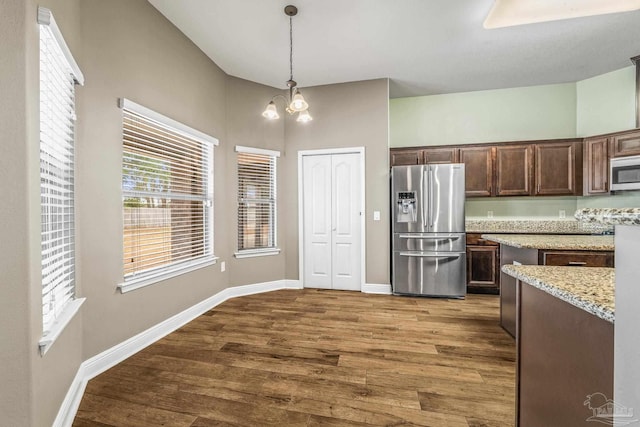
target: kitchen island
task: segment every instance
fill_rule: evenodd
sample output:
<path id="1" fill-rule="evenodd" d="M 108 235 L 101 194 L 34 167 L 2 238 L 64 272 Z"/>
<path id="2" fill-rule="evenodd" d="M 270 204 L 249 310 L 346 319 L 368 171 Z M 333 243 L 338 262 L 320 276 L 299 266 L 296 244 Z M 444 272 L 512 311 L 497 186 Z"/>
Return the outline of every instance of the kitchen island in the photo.
<path id="1" fill-rule="evenodd" d="M 500 267 L 511 264 L 568 266 L 577 267 L 614 267 L 614 236 L 574 235 L 504 234 L 483 234 L 481 238 L 500 244 Z M 515 338 L 516 318 L 516 279 L 501 271 L 500 280 L 501 314 L 500 318 L 501 326 Z"/>
<path id="2" fill-rule="evenodd" d="M 517 370 L 516 426 L 583 426 L 596 413 L 591 409 L 607 402 L 598 402 L 599 393 L 607 397 L 613 396 L 614 320 L 614 269 L 577 267 L 514 265 L 503 265 L 502 271 L 516 280 L 517 294 L 517 326 L 516 330 Z M 601 417 L 592 421 L 604 421 Z"/>
<path id="3" fill-rule="evenodd" d="M 637 419 L 640 408 L 640 369 L 638 369 L 638 360 L 640 353 L 640 335 L 637 328 L 640 323 L 640 288 L 638 284 L 640 276 L 640 263 L 637 258 L 640 250 L 640 207 L 629 207 L 627 208 L 587 208 L 578 210 L 575 215 L 578 220 L 591 223 L 611 226 L 615 226 L 616 281 L 615 304 L 616 309 L 614 379 L 614 399 L 617 408 L 634 408 Z M 617 425 L 624 425 L 629 424 L 629 417 L 624 412 L 616 416 Z M 637 198 L 636 206 L 640 205 L 640 197 Z"/>

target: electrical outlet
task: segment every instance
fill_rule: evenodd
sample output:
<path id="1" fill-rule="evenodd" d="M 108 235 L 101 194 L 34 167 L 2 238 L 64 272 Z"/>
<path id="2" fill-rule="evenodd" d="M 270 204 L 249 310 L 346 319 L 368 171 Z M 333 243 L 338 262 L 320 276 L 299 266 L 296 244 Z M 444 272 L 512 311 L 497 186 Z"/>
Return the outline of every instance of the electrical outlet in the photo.
<path id="1" fill-rule="evenodd" d="M 488 210 L 487 213 L 487 217 L 489 218 L 493 218 L 494 214 L 494 212 L 490 210 Z"/>
<path id="2" fill-rule="evenodd" d="M 559 210 L 559 218 L 565 218 L 566 216 L 566 211 L 564 210 Z"/>
<path id="3" fill-rule="evenodd" d="M 374 211 L 373 214 L 373 220 L 376 221 L 380 221 L 380 211 Z"/>
<path id="4" fill-rule="evenodd" d="M 226 264 L 223 260 L 221 263 L 220 261 L 220 271 L 223 272 L 226 270 Z"/>

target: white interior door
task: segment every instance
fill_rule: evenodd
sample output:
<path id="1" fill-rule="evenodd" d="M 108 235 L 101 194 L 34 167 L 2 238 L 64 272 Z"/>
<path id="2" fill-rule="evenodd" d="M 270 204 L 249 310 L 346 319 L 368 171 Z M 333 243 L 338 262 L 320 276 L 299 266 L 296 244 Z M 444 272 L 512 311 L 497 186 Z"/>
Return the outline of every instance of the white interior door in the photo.
<path id="1" fill-rule="evenodd" d="M 314 155 L 303 156 L 303 264 L 303 279 L 305 287 L 351 290 L 361 290 L 361 202 L 362 198 L 361 161 L 359 152 L 342 154 Z"/>
<path id="2" fill-rule="evenodd" d="M 332 289 L 332 265 L 331 236 L 332 232 L 331 215 L 331 156 L 303 156 L 303 202 L 304 222 L 303 226 L 304 240 L 304 287 Z"/>

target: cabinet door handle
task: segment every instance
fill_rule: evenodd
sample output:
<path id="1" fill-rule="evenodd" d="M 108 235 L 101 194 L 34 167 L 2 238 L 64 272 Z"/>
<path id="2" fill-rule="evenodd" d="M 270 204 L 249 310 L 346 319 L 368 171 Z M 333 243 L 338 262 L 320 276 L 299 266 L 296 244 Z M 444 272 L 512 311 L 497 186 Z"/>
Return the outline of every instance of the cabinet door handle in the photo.
<path id="1" fill-rule="evenodd" d="M 568 264 L 570 266 L 583 266 L 587 264 L 587 262 L 575 261 L 569 261 Z"/>

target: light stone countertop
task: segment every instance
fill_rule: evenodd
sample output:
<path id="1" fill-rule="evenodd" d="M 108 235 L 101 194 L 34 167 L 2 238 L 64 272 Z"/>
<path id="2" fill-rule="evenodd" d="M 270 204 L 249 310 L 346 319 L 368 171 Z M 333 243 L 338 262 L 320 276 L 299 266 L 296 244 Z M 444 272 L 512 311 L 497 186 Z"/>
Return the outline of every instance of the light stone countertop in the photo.
<path id="1" fill-rule="evenodd" d="M 504 273 L 531 285 L 589 313 L 614 324 L 615 316 L 615 269 L 602 267 L 576 267 L 517 265 L 506 264 L 501 268 Z"/>
<path id="2" fill-rule="evenodd" d="M 601 251 L 614 251 L 614 236 L 572 235 L 550 235 L 512 234 L 482 234 L 483 239 L 518 248 L 528 248 L 548 250 L 578 250 Z"/>
<path id="3" fill-rule="evenodd" d="M 512 217 L 484 218 L 478 217 L 467 217 L 465 223 L 467 233 L 512 233 L 535 234 L 599 234 L 613 230 L 613 226 L 590 222 L 579 222 L 572 218 L 560 219 L 551 219 Z"/>
<path id="4" fill-rule="evenodd" d="M 595 223 L 611 225 L 640 225 L 640 208 L 586 208 L 576 211 L 575 216 L 576 219 L 585 223 Z"/>

